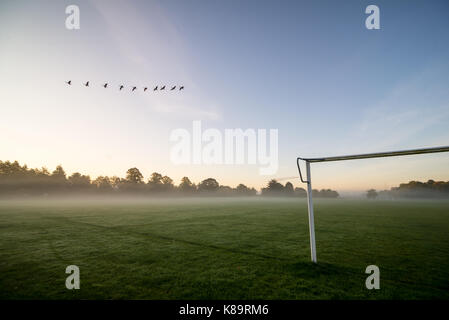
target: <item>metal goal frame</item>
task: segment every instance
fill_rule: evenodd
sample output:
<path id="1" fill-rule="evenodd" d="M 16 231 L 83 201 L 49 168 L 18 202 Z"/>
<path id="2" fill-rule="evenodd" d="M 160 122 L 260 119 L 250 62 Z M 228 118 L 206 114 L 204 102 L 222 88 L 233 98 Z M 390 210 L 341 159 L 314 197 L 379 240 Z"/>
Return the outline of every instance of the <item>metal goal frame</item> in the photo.
<path id="1" fill-rule="evenodd" d="M 310 243 L 311 259 L 313 263 L 317 263 L 316 249 L 315 236 L 314 215 L 312 192 L 311 175 L 311 163 L 336 161 L 353 160 L 375 158 L 410 155 L 434 153 L 449 152 L 449 146 L 441 146 L 443 147 L 438 147 L 415 149 L 398 151 L 382 152 L 341 156 L 337 156 L 314 158 L 307 158 L 297 157 L 297 165 L 301 182 L 307 184 L 307 192 L 308 214 L 309 225 Z M 304 180 L 301 171 L 300 162 L 301 160 L 305 162 L 306 168 L 306 180 Z"/>

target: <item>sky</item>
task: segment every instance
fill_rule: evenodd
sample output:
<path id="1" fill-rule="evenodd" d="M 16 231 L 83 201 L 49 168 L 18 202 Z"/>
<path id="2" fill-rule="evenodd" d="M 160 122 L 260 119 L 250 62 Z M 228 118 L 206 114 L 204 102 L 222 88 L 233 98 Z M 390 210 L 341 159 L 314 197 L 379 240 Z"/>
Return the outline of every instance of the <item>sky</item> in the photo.
<path id="1" fill-rule="evenodd" d="M 91 175 L 125 176 L 127 168 L 138 167 L 147 179 L 154 171 L 170 176 L 177 184 L 184 175 L 196 182 L 214 176 L 221 184 L 235 186 L 240 182 L 258 189 L 274 178 L 303 187 L 297 176 L 296 157 L 328 156 L 449 145 L 449 1 L 263 1 L 255 0 L 75 1 L 43 1 L 1 0 L 0 5 L 0 160 L 16 160 L 31 167 L 46 167 L 52 170 L 60 163 L 69 175 L 76 171 Z M 279 137 L 279 170 L 273 175 L 259 175 L 259 165 L 176 165 L 170 161 L 170 133 L 177 128 L 192 130 L 192 122 L 200 119 L 203 129 L 277 129 Z M 411 180 L 449 180 L 449 153 L 395 158 L 312 164 L 313 188 L 330 188 L 345 192 L 362 191 L 369 188 L 386 189 Z M 365 7 L 375 3 L 380 9 L 380 30 L 367 30 Z M 68 30 L 65 25 L 67 5 L 77 5 L 80 10 L 80 30 Z M 160 85 L 185 85 L 185 91 L 169 93 L 142 92 L 141 87 Z M 92 85 L 88 88 L 81 86 L 87 79 Z M 105 82 L 110 82 L 110 89 L 100 87 Z M 140 89 L 131 94 L 130 88 L 135 85 Z M 119 91 L 117 87 L 123 83 L 127 90 Z"/>

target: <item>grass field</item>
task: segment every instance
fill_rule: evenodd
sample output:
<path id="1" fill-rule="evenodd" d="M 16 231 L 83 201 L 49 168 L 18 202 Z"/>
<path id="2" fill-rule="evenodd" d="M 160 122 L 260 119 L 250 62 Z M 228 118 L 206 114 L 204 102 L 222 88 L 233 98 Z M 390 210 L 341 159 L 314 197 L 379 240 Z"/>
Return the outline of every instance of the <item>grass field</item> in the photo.
<path id="1" fill-rule="evenodd" d="M 310 262 L 306 201 L 302 199 L 230 199 L 178 200 L 88 202 L 78 201 L 0 202 L 0 299 L 7 299 L 449 299 L 449 201 L 415 201 L 401 202 L 385 201 L 325 200 L 315 201 L 318 266 Z M 65 286 L 65 267 L 72 264 L 80 266 L 81 290 L 67 290 Z M 365 268 L 372 263 L 380 267 L 380 290 L 366 290 L 365 285 Z"/>

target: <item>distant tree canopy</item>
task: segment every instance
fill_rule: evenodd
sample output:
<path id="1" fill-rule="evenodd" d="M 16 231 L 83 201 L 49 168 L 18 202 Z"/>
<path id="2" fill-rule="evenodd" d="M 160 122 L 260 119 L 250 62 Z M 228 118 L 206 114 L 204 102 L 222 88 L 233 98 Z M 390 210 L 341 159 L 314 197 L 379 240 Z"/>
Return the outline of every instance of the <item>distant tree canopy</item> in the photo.
<path id="1" fill-rule="evenodd" d="M 139 170 L 140 169 L 135 168 L 131 168 L 127 170 L 126 176 L 126 180 L 131 183 L 139 184 L 143 182 L 143 176 Z"/>
<path id="2" fill-rule="evenodd" d="M 266 188 L 262 190 L 262 195 L 265 191 L 266 194 L 274 194 L 272 195 L 283 193 L 284 189 L 284 186 L 276 180 L 274 179 L 273 179 L 268 182 L 267 188 Z"/>
<path id="3" fill-rule="evenodd" d="M 366 196 L 369 199 L 376 199 L 378 196 L 378 194 L 376 190 L 375 189 L 371 189 L 367 191 Z"/>
<path id="4" fill-rule="evenodd" d="M 0 161 L 0 196 L 10 195 L 25 196 L 57 195 L 68 194 L 98 194 L 102 195 L 113 194 L 128 194 L 149 195 L 153 194 L 182 195 L 245 196 L 253 196 L 257 194 L 256 189 L 248 187 L 240 183 L 236 188 L 220 185 L 216 179 L 212 178 L 205 179 L 196 186 L 187 176 L 181 179 L 179 186 L 175 186 L 174 181 L 169 177 L 156 172 L 152 173 L 146 184 L 144 178 L 138 167 L 127 169 L 125 178 L 100 176 L 93 180 L 87 175 L 76 172 L 68 177 L 62 166 L 58 165 L 55 170 L 50 173 L 47 168 L 37 169 L 29 169 L 26 165 L 22 166 L 17 162 Z"/>
<path id="5" fill-rule="evenodd" d="M 312 192 L 313 197 L 328 198 L 335 198 L 339 197 L 339 196 L 338 192 L 330 189 L 325 189 L 319 190 L 313 189 Z"/>
<path id="6" fill-rule="evenodd" d="M 441 181 L 428 180 L 427 182 L 411 181 L 407 183 L 403 183 L 398 186 L 400 187 L 394 187 L 389 190 L 379 191 L 379 198 L 445 198 L 449 198 L 449 181 L 445 182 Z"/>
<path id="7" fill-rule="evenodd" d="M 198 190 L 197 189 L 196 185 L 192 183 L 188 177 L 183 177 L 181 180 L 181 182 L 178 188 L 181 192 L 189 194 L 193 193 Z"/>
<path id="8" fill-rule="evenodd" d="M 277 180 L 273 179 L 268 182 L 267 187 L 262 189 L 262 196 L 275 196 L 306 197 L 308 192 L 303 188 L 293 188 L 293 184 L 290 182 L 286 182 L 285 186 L 280 183 Z M 312 192 L 312 196 L 315 197 L 336 198 L 339 196 L 338 192 L 329 189 L 317 190 L 313 189 Z"/>
<path id="9" fill-rule="evenodd" d="M 217 191 L 219 188 L 219 184 L 216 180 L 212 178 L 210 178 L 203 180 L 198 186 L 198 191 L 209 192 Z"/>
<path id="10" fill-rule="evenodd" d="M 91 180 L 89 176 L 81 175 L 80 173 L 76 172 L 75 172 L 68 178 L 68 182 L 72 187 L 77 188 L 83 188 L 89 186 L 91 182 Z"/>
<path id="11" fill-rule="evenodd" d="M 124 178 L 113 176 L 99 176 L 92 180 L 90 176 L 76 172 L 68 176 L 60 164 L 51 173 L 47 168 L 31 169 L 25 165 L 21 165 L 16 161 L 0 161 L 0 196 L 30 196 L 78 194 L 87 195 L 115 195 L 119 194 L 149 196 L 153 195 L 206 196 L 257 196 L 257 190 L 240 183 L 234 188 L 224 185 L 220 185 L 216 179 L 212 178 L 205 179 L 197 184 L 193 183 L 187 176 L 183 177 L 178 186 L 175 185 L 173 179 L 154 171 L 146 183 L 140 169 L 134 167 L 127 170 Z M 294 188 L 292 183 L 288 182 L 284 185 L 273 179 L 268 182 L 267 187 L 263 188 L 261 194 L 267 196 L 306 197 L 308 192 L 303 188 Z M 313 190 L 313 196 L 334 198 L 339 196 L 337 192 L 329 189 Z"/>
<path id="12" fill-rule="evenodd" d="M 237 194 L 245 196 L 245 195 L 249 196 L 258 194 L 254 188 L 249 188 L 245 185 L 243 184 L 239 184 L 236 189 Z"/>

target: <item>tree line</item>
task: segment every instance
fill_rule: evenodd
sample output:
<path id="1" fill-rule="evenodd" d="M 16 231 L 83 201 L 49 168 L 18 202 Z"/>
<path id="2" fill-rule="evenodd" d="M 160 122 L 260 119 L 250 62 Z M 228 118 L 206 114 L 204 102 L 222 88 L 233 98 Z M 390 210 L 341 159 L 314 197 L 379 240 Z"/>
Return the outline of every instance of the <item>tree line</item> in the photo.
<path id="1" fill-rule="evenodd" d="M 287 182 L 284 186 L 275 179 L 271 179 L 268 183 L 267 187 L 262 188 L 261 192 L 262 196 L 279 196 L 302 197 L 307 197 L 307 191 L 303 188 L 298 188 L 300 187 L 293 188 L 293 184 L 291 182 Z M 331 198 L 335 198 L 339 197 L 338 192 L 330 189 L 321 189 L 323 190 L 312 189 L 312 197 Z"/>
<path id="2" fill-rule="evenodd" d="M 366 196 L 370 199 L 374 199 L 378 197 L 383 199 L 406 198 L 449 198 L 449 181 L 440 181 L 428 180 L 427 182 L 413 181 L 406 183 L 401 183 L 398 187 L 394 187 L 389 190 L 377 191 L 373 189 L 368 190 Z"/>
<path id="3" fill-rule="evenodd" d="M 60 164 L 51 172 L 46 168 L 36 169 L 30 168 L 26 165 L 21 165 L 16 161 L 0 161 L 0 196 L 11 195 L 33 196 L 50 195 L 81 194 L 106 195 L 110 194 L 147 195 L 175 195 L 188 196 L 192 195 L 235 196 L 257 196 L 257 189 L 241 184 L 234 188 L 220 184 L 215 178 L 208 178 L 196 184 L 187 177 L 183 177 L 177 186 L 170 177 L 156 172 L 152 173 L 147 182 L 138 168 L 127 169 L 125 178 L 114 176 L 99 176 L 95 179 L 77 172 L 68 176 Z M 288 182 L 284 185 L 275 180 L 271 180 L 261 191 L 261 196 L 289 196 L 306 197 L 306 191 L 302 188 L 293 188 L 292 183 Z M 338 192 L 330 190 L 313 190 L 313 195 L 319 197 L 338 197 Z"/>

